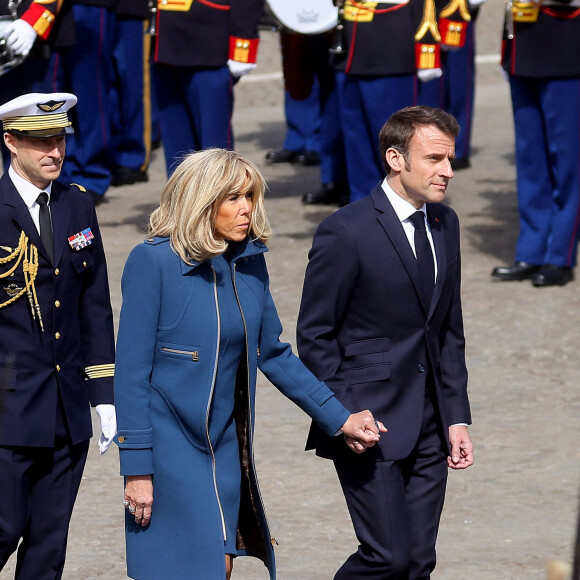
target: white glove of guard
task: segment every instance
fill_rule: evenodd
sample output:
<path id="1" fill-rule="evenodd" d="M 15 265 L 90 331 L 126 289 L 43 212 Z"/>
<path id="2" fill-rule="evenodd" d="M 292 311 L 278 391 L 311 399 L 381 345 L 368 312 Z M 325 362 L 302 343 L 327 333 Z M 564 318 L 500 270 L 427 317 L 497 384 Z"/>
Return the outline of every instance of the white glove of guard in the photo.
<path id="1" fill-rule="evenodd" d="M 8 47 L 17 55 L 27 56 L 37 38 L 37 34 L 33 27 L 27 22 L 21 19 L 17 19 L 11 26 L 8 31 L 8 34 L 6 39 Z"/>
<path id="2" fill-rule="evenodd" d="M 422 82 L 427 82 L 434 79 L 442 77 L 442 69 L 438 68 L 431 69 L 418 69 L 417 74 L 418 79 Z"/>
<path id="3" fill-rule="evenodd" d="M 117 430 L 116 414 L 114 405 L 110 404 L 100 404 L 96 406 L 96 411 L 100 419 L 101 427 L 101 434 L 98 441 L 98 444 L 101 455 L 104 454 L 112 442 Z"/>
<path id="4" fill-rule="evenodd" d="M 256 68 L 256 63 L 244 63 L 236 61 L 229 59 L 227 62 L 228 67 L 232 76 L 236 77 L 240 77 L 250 72 Z"/>

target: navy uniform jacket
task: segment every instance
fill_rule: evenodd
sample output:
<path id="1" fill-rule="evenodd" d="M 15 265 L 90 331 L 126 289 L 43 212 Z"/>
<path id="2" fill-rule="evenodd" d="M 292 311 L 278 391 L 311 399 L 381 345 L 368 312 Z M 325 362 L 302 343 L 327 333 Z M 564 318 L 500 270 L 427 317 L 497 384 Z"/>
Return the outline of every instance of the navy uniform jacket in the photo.
<path id="1" fill-rule="evenodd" d="M 0 445 L 49 447 L 53 445 L 58 392 L 60 390 L 73 445 L 89 439 L 92 434 L 90 407 L 101 403 L 113 403 L 114 342 L 112 316 L 104 251 L 93 204 L 89 196 L 78 189 L 53 182 L 50 205 L 53 226 L 55 265 L 51 266 L 28 209 L 6 172 L 0 181 L 0 304 L 5 304 L 14 292 L 25 285 L 22 262 L 16 268 L 12 275 L 4 276 L 15 264 L 15 260 L 4 260 L 17 248 L 22 231 L 29 239 L 28 249 L 32 243 L 38 248 L 38 274 L 34 284 L 44 327 L 43 333 L 38 319 L 33 319 L 29 302 L 25 294 L 15 301 L 0 308 L 0 370 L 3 374 L 2 386 L 8 390 L 3 393 L 0 417 Z M 68 238 L 90 227 L 94 237 L 91 244 L 75 252 L 71 247 Z"/>
<path id="2" fill-rule="evenodd" d="M 459 221 L 452 209 L 441 204 L 428 204 L 427 213 L 437 257 L 437 280 L 430 306 L 423 304 L 420 298 L 417 262 L 401 224 L 380 184 L 366 197 L 341 209 L 321 222 L 315 235 L 306 272 L 297 329 L 299 356 L 311 371 L 331 388 L 340 402 L 349 409 L 368 409 L 389 429 L 376 446 L 378 458 L 398 461 L 411 453 L 420 433 L 423 416 L 426 387 L 434 388 L 441 425 L 445 427 L 443 437 L 448 438 L 448 425 L 471 422 L 468 399 L 460 289 Z M 327 438 L 313 423 L 307 448 L 315 447 L 322 457 L 333 457 L 334 445 L 345 445 L 339 438 Z"/>
<path id="3" fill-rule="evenodd" d="M 115 12 L 119 15 L 146 19 L 150 14 L 149 5 L 149 0 L 117 0 L 115 7 Z"/>
<path id="4" fill-rule="evenodd" d="M 509 26 L 505 26 L 502 47 L 502 65 L 506 72 L 517 76 L 541 78 L 560 77 L 580 77 L 580 3 L 576 1 L 572 7 L 569 2 L 559 2 L 553 1 L 542 5 L 536 22 L 513 22 L 513 39 L 509 39 L 507 33 Z"/>
<path id="5" fill-rule="evenodd" d="M 221 67 L 226 65 L 228 59 L 244 62 L 255 62 L 258 42 L 258 23 L 262 13 L 264 0 L 186 0 L 160 0 L 158 5 L 157 20 L 157 41 L 155 51 L 155 61 L 170 65 L 187 66 Z M 236 52 L 236 44 L 242 41 L 242 45 Z"/>
<path id="6" fill-rule="evenodd" d="M 357 75 L 384 76 L 405 75 L 416 74 L 415 57 L 415 42 L 414 37 L 423 12 L 423 0 L 411 0 L 407 4 L 379 3 L 375 7 L 376 12 L 370 21 L 351 19 L 348 2 L 345 6 L 345 18 L 344 25 L 346 53 L 335 61 L 335 69 Z"/>

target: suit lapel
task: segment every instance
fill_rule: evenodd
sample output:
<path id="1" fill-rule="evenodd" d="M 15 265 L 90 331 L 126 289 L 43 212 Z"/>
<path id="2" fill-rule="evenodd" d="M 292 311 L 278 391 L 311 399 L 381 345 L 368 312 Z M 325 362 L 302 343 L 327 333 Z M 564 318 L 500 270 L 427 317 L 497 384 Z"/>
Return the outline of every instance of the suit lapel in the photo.
<path id="1" fill-rule="evenodd" d="M 30 240 L 38 249 L 48 262 L 50 261 L 39 234 L 33 221 L 28 208 L 19 194 L 7 172 L 2 177 L 3 204 L 6 212 L 6 216 L 14 221 L 19 229 L 23 230 Z"/>
<path id="2" fill-rule="evenodd" d="M 375 188 L 371 194 L 374 200 L 375 208 L 378 212 L 378 220 L 387 235 L 390 239 L 404 266 L 407 271 L 424 310 L 427 315 L 429 307 L 423 303 L 418 265 L 402 225 L 400 221 L 381 186 L 380 185 Z"/>
<path id="3" fill-rule="evenodd" d="M 54 243 L 54 266 L 58 264 L 68 241 L 68 226 L 70 211 L 63 197 L 64 192 L 57 182 L 53 182 L 50 204 Z"/>
<path id="4" fill-rule="evenodd" d="M 429 315 L 431 315 L 440 299 L 442 290 L 447 273 L 447 261 L 445 239 L 441 224 L 442 224 L 438 205 L 427 204 L 427 215 L 435 249 L 437 265 L 437 273 L 436 282 L 429 311 Z"/>

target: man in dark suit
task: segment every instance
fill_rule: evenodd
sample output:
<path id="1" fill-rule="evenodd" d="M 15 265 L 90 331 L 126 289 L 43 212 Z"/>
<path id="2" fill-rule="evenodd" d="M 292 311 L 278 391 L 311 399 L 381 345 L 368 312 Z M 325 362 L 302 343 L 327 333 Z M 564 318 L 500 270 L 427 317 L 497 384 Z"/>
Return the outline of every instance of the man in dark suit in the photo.
<path id="1" fill-rule="evenodd" d="M 0 570 L 18 546 L 15 577 L 19 580 L 53 580 L 61 577 L 64 564 L 68 528 L 92 433 L 90 405 L 96 406 L 103 432 L 98 443 L 103 453 L 117 430 L 113 402 L 114 347 L 113 328 L 105 257 L 93 202 L 80 185 L 66 186 L 54 180 L 59 177 L 65 153 L 65 136 L 73 130 L 66 111 L 76 103 L 76 96 L 67 93 L 33 94 L 22 95 L 0 107 L 5 143 L 11 153 L 11 165 L 0 181 L 0 365 L 3 393 L 0 417 Z"/>
<path id="2" fill-rule="evenodd" d="M 348 408 L 369 408 L 389 429 L 376 446 L 359 457 L 338 438 L 325 437 L 313 424 L 306 448 L 315 447 L 319 456 L 333 459 L 360 545 L 336 574 L 335 579 L 427 580 L 435 566 L 435 544 L 444 498 L 448 467 L 462 470 L 473 463 L 473 449 L 467 427 L 470 422 L 460 290 L 459 224 L 455 212 L 441 203 L 453 173 L 454 141 L 460 128 L 454 118 L 440 109 L 409 107 L 394 113 L 380 131 L 379 142 L 388 177 L 364 198 L 341 209 L 321 222 L 310 251 L 298 324 L 298 348 L 301 357 L 313 373 L 326 382 Z"/>

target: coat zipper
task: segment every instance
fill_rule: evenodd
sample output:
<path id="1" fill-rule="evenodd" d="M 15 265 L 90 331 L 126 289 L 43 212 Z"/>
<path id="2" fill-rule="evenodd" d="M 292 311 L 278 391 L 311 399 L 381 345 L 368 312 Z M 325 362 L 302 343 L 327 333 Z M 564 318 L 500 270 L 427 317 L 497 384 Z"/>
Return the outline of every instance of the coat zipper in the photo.
<path id="1" fill-rule="evenodd" d="M 217 291 L 217 276 L 214 268 L 211 266 L 214 279 L 214 297 L 217 316 L 217 335 L 216 354 L 212 382 L 211 388 L 206 411 L 206 434 L 212 458 L 212 463 L 213 483 L 221 519 L 223 536 L 225 542 L 227 539 L 227 534 L 225 520 L 217 486 L 216 465 L 216 461 L 214 452 L 209 433 L 209 418 L 215 385 L 217 373 L 219 355 L 220 337 L 220 315 Z"/>
<path id="2" fill-rule="evenodd" d="M 162 347 L 161 350 L 165 352 L 168 352 L 176 354 L 182 354 L 186 355 L 191 356 L 192 360 L 192 361 L 197 362 L 199 361 L 199 355 L 198 351 L 188 351 L 179 349 L 175 349 L 167 347 Z"/>
<path id="3" fill-rule="evenodd" d="M 248 411 L 249 431 L 251 439 L 251 446 L 250 451 L 252 460 L 250 462 L 259 499 L 261 503 L 264 514 L 264 518 L 268 534 L 270 534 L 270 528 L 267 519 L 265 506 L 261 494 L 254 462 L 253 460 L 254 454 L 254 443 L 252 417 L 251 400 L 248 393 Z M 248 342 L 248 338 L 246 322 L 243 310 L 237 290 L 236 279 L 236 262 L 233 265 L 233 277 L 232 275 L 233 286 L 237 302 L 241 313 L 245 336 L 246 354 L 247 384 L 249 388 L 250 382 L 250 373 Z M 272 545 L 279 544 L 274 537 L 269 537 L 270 541 Z"/>

